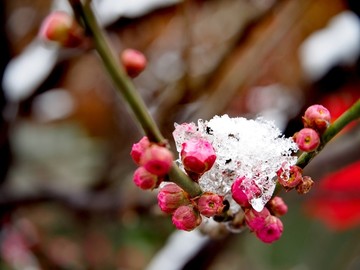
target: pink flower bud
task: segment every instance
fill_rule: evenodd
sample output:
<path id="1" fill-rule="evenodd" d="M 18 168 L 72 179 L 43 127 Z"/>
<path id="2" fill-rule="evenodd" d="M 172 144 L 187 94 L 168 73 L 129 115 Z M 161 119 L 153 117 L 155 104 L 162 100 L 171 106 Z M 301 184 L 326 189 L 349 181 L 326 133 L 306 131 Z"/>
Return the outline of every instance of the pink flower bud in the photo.
<path id="1" fill-rule="evenodd" d="M 198 226 L 199 226 L 202 220 L 201 216 L 197 210 L 195 210 L 193 206 L 189 205 L 183 205 L 176 209 L 172 217 L 172 221 L 176 228 L 180 230 L 190 231 L 194 229 Z"/>
<path id="2" fill-rule="evenodd" d="M 231 189 L 232 196 L 235 201 L 241 206 L 247 208 L 245 207 L 250 207 L 250 205 L 249 200 L 250 200 L 257 197 L 261 195 L 261 191 L 254 181 L 249 181 L 252 183 L 246 187 L 241 183 L 247 178 L 243 177 L 238 177 L 233 183 Z"/>
<path id="3" fill-rule="evenodd" d="M 142 189 L 147 190 L 156 188 L 161 182 L 161 179 L 157 176 L 148 172 L 145 168 L 141 166 L 136 169 L 134 173 L 133 180 L 136 185 Z"/>
<path id="4" fill-rule="evenodd" d="M 198 200 L 197 202 L 197 206 L 200 213 L 201 214 L 207 217 L 211 217 L 213 216 L 221 213 L 224 207 L 223 202 L 223 197 L 219 195 L 209 192 L 205 192 L 207 193 L 202 194 Z"/>
<path id="5" fill-rule="evenodd" d="M 70 15 L 65 12 L 61 11 L 55 11 L 48 15 L 44 20 L 41 26 L 39 33 L 39 37 L 42 39 L 56 42 L 65 47 L 71 48 L 79 46 L 83 42 L 84 38 L 84 34 L 82 29 L 77 23 L 75 19 Z"/>
<path id="6" fill-rule="evenodd" d="M 242 188 L 241 184 L 245 178 L 246 177 L 239 177 L 241 178 L 237 178 L 233 183 L 231 189 L 232 196 L 233 198 L 240 206 L 245 207 L 250 207 L 250 204 L 247 196 L 244 192 L 243 188 Z"/>
<path id="7" fill-rule="evenodd" d="M 278 217 L 270 215 L 266 218 L 263 226 L 255 231 L 256 235 L 259 239 L 265 243 L 271 243 L 277 240 L 281 237 L 283 230 L 283 225 L 281 221 Z"/>
<path id="8" fill-rule="evenodd" d="M 256 231 L 264 226 L 266 218 L 271 215 L 268 209 L 264 207 L 262 211 L 258 212 L 252 208 L 246 209 L 245 212 L 245 221 L 248 226 L 252 231 Z"/>
<path id="9" fill-rule="evenodd" d="M 174 183 L 169 183 L 162 187 L 159 192 L 157 197 L 158 199 L 158 204 L 161 210 L 166 213 L 170 214 L 174 212 L 179 206 L 184 205 L 190 204 L 190 202 L 188 194 L 182 189 L 177 185 Z"/>
<path id="10" fill-rule="evenodd" d="M 168 173 L 172 165 L 173 160 L 173 156 L 169 149 L 166 148 L 155 144 L 154 144 L 147 148 L 145 152 L 142 156 L 140 162 L 144 167 L 147 170 L 151 173 L 159 176 L 163 176 Z"/>
<path id="11" fill-rule="evenodd" d="M 140 165 L 141 158 L 145 152 L 150 146 L 150 142 L 146 136 L 145 136 L 137 143 L 133 144 L 130 154 L 132 158 L 136 164 Z"/>
<path id="12" fill-rule="evenodd" d="M 320 139 L 319 135 L 314 129 L 310 128 L 304 128 L 295 134 L 294 138 L 296 143 L 301 151 L 310 152 L 315 151 L 318 147 L 320 144 Z"/>
<path id="13" fill-rule="evenodd" d="M 185 169 L 188 171 L 199 174 L 202 174 L 210 169 L 213 165 L 216 159 L 215 151 L 211 144 L 207 140 L 201 139 L 192 139 L 187 141 L 182 144 L 181 159 Z"/>
<path id="14" fill-rule="evenodd" d="M 295 187 L 300 183 L 302 182 L 302 170 L 300 167 L 296 166 L 291 166 L 290 170 L 289 172 L 285 171 L 282 169 L 278 170 L 277 174 L 279 183 L 286 188 L 291 188 Z"/>
<path id="15" fill-rule="evenodd" d="M 276 216 L 281 216 L 286 214 L 288 210 L 288 208 L 287 206 L 281 197 L 275 196 L 267 203 L 267 205 L 272 213 Z"/>
<path id="16" fill-rule="evenodd" d="M 305 194 L 309 192 L 314 183 L 314 181 L 308 176 L 304 176 L 302 182 L 296 186 L 296 189 L 299 194 Z"/>
<path id="17" fill-rule="evenodd" d="M 139 75 L 145 68 L 147 64 L 147 62 L 146 58 L 142 52 L 132 49 L 125 49 L 121 54 L 121 61 L 128 75 L 133 78 Z"/>
<path id="18" fill-rule="evenodd" d="M 320 105 L 313 105 L 309 107 L 308 107 L 304 114 L 303 118 L 302 118 L 304 126 L 305 127 L 312 128 L 320 132 L 321 133 L 326 130 L 326 129 L 329 125 L 331 120 L 331 116 L 329 111 L 324 106 Z"/>

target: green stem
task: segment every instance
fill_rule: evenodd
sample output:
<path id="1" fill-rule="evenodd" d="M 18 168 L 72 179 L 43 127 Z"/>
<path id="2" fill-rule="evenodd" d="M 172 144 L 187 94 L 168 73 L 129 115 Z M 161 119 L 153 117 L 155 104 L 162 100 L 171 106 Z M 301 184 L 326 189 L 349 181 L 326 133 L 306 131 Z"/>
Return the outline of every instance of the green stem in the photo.
<path id="1" fill-rule="evenodd" d="M 169 173 L 169 176 L 172 182 L 176 183 L 177 185 L 181 187 L 192 197 L 196 197 L 202 194 L 202 191 L 199 185 L 188 177 L 186 176 L 184 172 L 180 170 L 178 166 L 174 163 Z"/>
<path id="2" fill-rule="evenodd" d="M 313 152 L 307 153 L 303 153 L 298 159 L 296 165 L 302 168 L 304 168 L 316 155 L 320 153 L 327 143 L 341 131 L 346 125 L 355 120 L 360 118 L 360 99 L 356 102 L 346 111 L 328 127 L 324 133 L 321 138 L 321 143 L 317 150 Z"/>
<path id="3" fill-rule="evenodd" d="M 155 122 L 149 113 L 145 104 L 130 79 L 125 73 L 122 67 L 118 61 L 118 56 L 113 52 L 104 32 L 100 27 L 92 10 L 90 1 L 86 1 L 84 5 L 82 4 L 80 0 L 69 0 L 69 1 L 73 8 L 75 14 L 80 20 L 83 23 L 86 30 L 93 38 L 96 50 L 101 58 L 106 69 L 113 81 L 118 91 L 120 92 L 134 114 L 138 123 L 140 124 L 144 132 L 148 137 L 150 141 L 167 145 L 167 142 L 161 133 Z M 171 181 L 177 184 L 190 194 L 190 196 L 195 197 L 201 194 L 202 192 L 198 184 L 191 180 L 186 174 L 182 172 L 176 164 L 173 164 L 172 168 L 169 174 Z"/>
<path id="4" fill-rule="evenodd" d="M 139 94 L 135 89 L 131 80 L 125 73 L 118 61 L 119 57 L 113 52 L 104 33 L 98 24 L 89 2 L 84 5 L 82 17 L 84 23 L 93 36 L 95 47 L 103 62 L 116 87 L 121 93 L 126 102 L 130 107 L 145 133 L 148 137 L 150 141 L 166 144 L 166 141 L 149 113 L 144 102 Z"/>

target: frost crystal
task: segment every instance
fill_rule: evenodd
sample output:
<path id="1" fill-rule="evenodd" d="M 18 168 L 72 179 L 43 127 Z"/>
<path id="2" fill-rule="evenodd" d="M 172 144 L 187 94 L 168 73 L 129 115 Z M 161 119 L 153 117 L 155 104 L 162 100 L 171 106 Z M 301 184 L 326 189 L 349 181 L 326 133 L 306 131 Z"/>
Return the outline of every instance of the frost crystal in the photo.
<path id="1" fill-rule="evenodd" d="M 173 134 L 175 140 L 177 151 L 180 152 L 182 143 L 192 138 L 200 138 L 208 140 L 211 143 L 215 150 L 217 158 L 212 168 L 207 172 L 203 174 L 199 180 L 199 184 L 204 191 L 213 192 L 222 196 L 231 197 L 231 186 L 235 179 L 243 176 L 247 179 L 242 182 L 244 190 L 251 190 L 251 186 L 254 182 L 261 190 L 261 194 L 250 194 L 250 203 L 255 210 L 261 211 L 266 203 L 269 201 L 274 191 L 276 183 L 276 173 L 280 168 L 287 169 L 296 163 L 296 157 L 291 154 L 299 149 L 291 138 L 284 138 L 279 130 L 273 123 L 260 118 L 254 120 L 250 120 L 243 118 L 231 118 L 227 115 L 216 116 L 209 121 L 199 120 L 197 126 L 193 123 L 179 125 L 175 123 L 175 130 Z M 180 167 L 183 168 L 180 159 L 178 161 Z"/>

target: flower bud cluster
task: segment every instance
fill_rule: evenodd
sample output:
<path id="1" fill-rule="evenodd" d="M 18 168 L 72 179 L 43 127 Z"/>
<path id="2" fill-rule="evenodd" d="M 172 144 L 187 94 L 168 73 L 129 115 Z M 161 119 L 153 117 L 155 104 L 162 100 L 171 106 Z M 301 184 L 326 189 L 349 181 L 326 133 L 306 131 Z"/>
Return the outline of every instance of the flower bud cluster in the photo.
<path id="1" fill-rule="evenodd" d="M 172 221 L 177 229 L 189 231 L 199 226 L 203 219 L 213 217 L 215 221 L 224 221 L 230 231 L 238 231 L 247 226 L 262 242 L 271 243 L 279 239 L 283 231 L 283 225 L 279 217 L 285 214 L 288 209 L 283 200 L 273 194 L 277 182 L 287 190 L 296 189 L 299 194 L 306 194 L 314 183 L 309 176 L 302 176 L 302 169 L 296 165 L 296 157 L 294 153 L 299 150 L 306 151 L 315 151 L 320 144 L 320 136 L 329 125 L 330 115 L 326 109 L 320 105 L 314 105 L 307 110 L 303 118 L 304 128 L 292 138 L 284 138 L 279 131 L 273 124 L 262 119 L 250 120 L 242 118 L 231 118 L 226 115 L 206 121 L 199 120 L 197 127 L 194 123 L 185 123 L 181 125 L 175 125 L 174 137 L 179 156 L 177 162 L 181 168 L 191 179 L 199 184 L 203 192 L 199 197 L 191 198 L 188 193 L 174 183 L 162 184 L 158 194 L 158 205 L 163 212 L 172 215 Z M 133 160 L 140 166 L 134 175 L 134 183 L 144 189 L 152 189 L 158 187 L 172 165 L 172 155 L 168 149 L 157 144 L 152 143 L 145 137 L 132 147 L 131 155 Z"/>
<path id="2" fill-rule="evenodd" d="M 278 181 L 279 184 L 284 187 L 286 191 L 288 191 L 294 188 L 296 189 L 299 194 L 305 194 L 309 192 L 314 182 L 309 176 L 303 176 L 302 173 L 302 169 L 296 165 L 292 166 L 291 166 L 289 170 L 285 170 L 281 168 L 277 171 Z"/>
<path id="3" fill-rule="evenodd" d="M 246 177 L 239 177 L 234 182 L 231 188 L 232 197 L 242 208 L 244 212 L 244 221 L 248 228 L 262 241 L 266 243 L 271 243 L 277 240 L 281 237 L 283 230 L 283 225 L 279 217 L 285 215 L 289 209 L 281 197 L 276 196 L 269 200 L 265 206 L 261 211 L 256 211 L 248 201 L 257 196 L 261 193 L 259 188 L 254 181 L 250 181 L 250 186 L 246 187 L 242 185 L 243 181 L 246 180 Z"/>
<path id="4" fill-rule="evenodd" d="M 271 243 L 277 240 L 281 237 L 283 230 L 283 225 L 279 217 L 287 213 L 288 208 L 283 199 L 277 196 L 273 197 L 265 206 L 261 211 L 257 211 L 253 209 L 249 202 L 249 197 L 256 196 L 256 192 L 257 188 L 255 185 L 248 189 L 242 188 L 241 184 L 244 179 L 244 177 L 237 179 L 232 186 L 232 196 L 235 201 L 241 206 L 244 212 L 244 221 L 247 226 L 256 236 L 258 238 L 265 243 Z"/>
<path id="5" fill-rule="evenodd" d="M 216 193 L 224 197 L 230 204 L 232 215 L 240 211 L 243 204 L 252 206 L 255 210 L 260 211 L 271 198 L 276 185 L 276 172 L 283 164 L 287 164 L 287 168 L 296 163 L 296 157 L 292 154 L 299 150 L 292 138 L 284 138 L 274 124 L 261 118 L 250 120 L 240 117 L 234 118 L 224 115 L 215 117 L 208 121 L 199 120 L 197 125 L 192 123 L 175 124 L 175 130 L 173 134 L 179 155 L 178 164 L 194 181 L 198 182 L 203 191 Z M 240 193 L 235 190 L 240 188 L 244 190 L 246 196 Z M 237 203 L 233 198 L 233 193 L 237 195 Z"/>
<path id="6" fill-rule="evenodd" d="M 302 119 L 304 127 L 298 132 L 294 134 L 293 138 L 296 143 L 301 151 L 308 152 L 316 151 L 319 146 L 321 141 L 320 137 L 324 132 L 330 124 L 331 117 L 330 113 L 324 106 L 316 104 L 311 106 L 307 108 Z"/>
<path id="7" fill-rule="evenodd" d="M 163 180 L 165 175 L 168 173 L 172 165 L 173 160 L 173 156 L 170 150 L 163 146 L 159 145 L 155 143 L 151 143 L 145 135 L 139 142 L 134 144 L 132 147 L 130 154 L 134 162 L 139 166 L 134 173 L 133 180 L 136 185 L 142 189 L 147 190 L 151 190 L 158 187 Z"/>
<path id="8" fill-rule="evenodd" d="M 224 207 L 222 196 L 213 193 L 207 192 L 195 198 L 191 198 L 187 193 L 174 183 L 168 183 L 161 187 L 157 196 L 160 209 L 167 214 L 172 214 L 172 221 L 176 228 L 182 230 L 190 231 L 199 226 L 202 220 L 202 216 L 208 217 L 212 217 L 221 213 Z"/>
<path id="9" fill-rule="evenodd" d="M 270 211 L 265 207 L 259 212 L 251 208 L 245 210 L 245 221 L 250 230 L 255 233 L 258 238 L 265 243 L 271 243 L 277 240 L 281 237 L 283 230 L 283 225 L 280 219 L 276 215 L 272 215 Z"/>
<path id="10" fill-rule="evenodd" d="M 175 125 L 174 137 L 179 155 L 178 164 L 188 175 L 194 181 L 198 182 L 204 193 L 199 198 L 191 199 L 189 204 L 191 212 L 198 212 L 201 217 L 213 217 L 215 221 L 225 222 L 225 226 L 229 231 L 236 232 L 242 231 L 245 226 L 249 227 L 260 240 L 270 243 L 280 238 L 283 228 L 281 221 L 278 217 L 286 213 L 287 207 L 280 197 L 271 198 L 275 188 L 276 170 L 284 163 L 284 173 L 288 173 L 297 160 L 292 154 L 298 150 L 296 143 L 290 138 L 284 138 L 279 131 L 273 124 L 262 119 L 250 120 L 242 118 L 231 118 L 225 115 L 215 117 L 209 121 L 199 120 L 197 127 L 194 123 L 184 123 L 180 125 Z M 173 214 L 173 221 L 177 228 L 181 228 L 176 221 L 176 210 Z M 263 213 L 260 218 L 254 220 L 250 218 L 257 213 Z M 184 207 L 179 208 L 184 212 Z M 219 210 L 215 206 L 220 205 Z"/>
<path id="11" fill-rule="evenodd" d="M 208 217 L 212 217 L 221 213 L 224 207 L 223 202 L 223 197 L 214 193 L 209 192 L 205 192 L 198 197 L 192 198 L 180 187 L 174 183 L 168 183 L 161 186 L 158 193 L 158 204 L 160 208 L 164 213 L 171 214 L 173 223 L 178 229 L 189 231 L 199 226 L 202 220 L 202 216 Z M 151 143 L 145 135 L 138 143 L 133 144 L 130 154 L 133 160 L 139 167 L 135 170 L 133 178 L 135 185 L 145 190 L 152 190 L 159 187 L 172 165 L 173 158 L 172 154 L 167 148 L 155 143 Z M 185 168 L 195 181 L 198 177 L 211 168 L 216 158 L 213 148 L 206 140 L 193 140 L 183 144 L 183 150 L 181 155 L 186 165 Z"/>
<path id="12" fill-rule="evenodd" d="M 331 116 L 329 111 L 324 106 L 316 104 L 307 108 L 302 119 L 304 126 L 300 131 L 294 134 L 293 138 L 298 146 L 299 150 L 306 152 L 312 152 L 317 150 L 321 142 L 321 136 L 330 124 Z M 288 190 L 295 188 L 299 194 L 305 194 L 309 192 L 314 182 L 309 176 L 303 176 L 301 168 L 295 165 L 289 167 L 288 164 L 283 164 L 281 168 L 277 171 L 278 183 Z"/>
<path id="13" fill-rule="evenodd" d="M 190 205 L 178 207 L 173 214 L 172 220 L 174 224 L 178 229 L 187 230 L 191 230 L 200 225 L 203 216 L 210 218 L 221 213 L 224 207 L 223 200 L 223 196 L 210 192 L 206 192 L 197 198 L 190 199 Z M 196 138 L 192 138 L 181 143 L 180 157 L 184 170 L 192 180 L 197 182 L 202 175 L 211 169 L 215 162 L 216 158 L 215 150 L 209 141 L 200 137 Z M 189 132 L 194 132 L 195 130 L 192 125 L 188 125 L 187 128 Z M 161 201 L 158 196 L 160 208 L 163 209 L 167 207 L 161 207 Z M 184 223 L 192 223 L 192 226 L 186 225 L 184 227 Z M 162 190 L 160 190 L 159 195 L 162 195 Z M 191 216 L 191 218 L 183 218 L 186 217 Z"/>

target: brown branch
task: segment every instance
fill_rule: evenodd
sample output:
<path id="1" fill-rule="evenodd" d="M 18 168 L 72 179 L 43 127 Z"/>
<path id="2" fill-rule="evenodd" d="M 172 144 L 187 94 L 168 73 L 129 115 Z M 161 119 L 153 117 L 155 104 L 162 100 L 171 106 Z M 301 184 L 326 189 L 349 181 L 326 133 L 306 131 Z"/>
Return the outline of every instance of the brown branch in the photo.
<path id="1" fill-rule="evenodd" d="M 7 212 L 19 207 L 51 202 L 58 203 L 68 208 L 78 212 L 84 212 L 97 214 L 102 213 L 102 214 L 107 213 L 117 214 L 123 210 L 124 210 L 124 204 L 118 196 L 115 196 L 109 192 L 87 193 L 75 193 L 71 194 L 67 193 L 63 193 L 55 190 L 44 190 L 35 194 L 20 194 L 4 189 L 0 191 L 0 212 Z"/>

